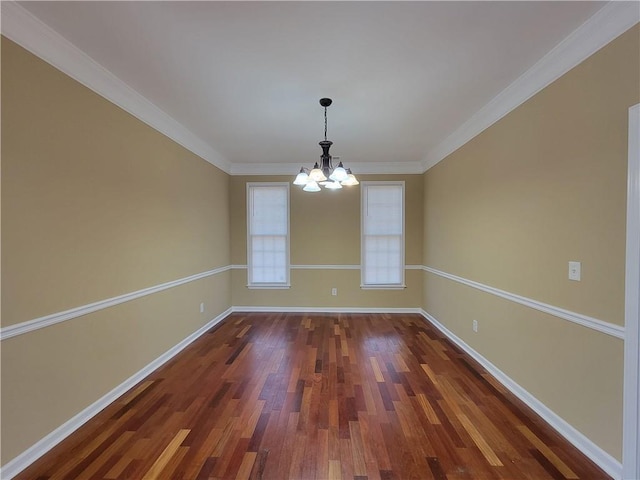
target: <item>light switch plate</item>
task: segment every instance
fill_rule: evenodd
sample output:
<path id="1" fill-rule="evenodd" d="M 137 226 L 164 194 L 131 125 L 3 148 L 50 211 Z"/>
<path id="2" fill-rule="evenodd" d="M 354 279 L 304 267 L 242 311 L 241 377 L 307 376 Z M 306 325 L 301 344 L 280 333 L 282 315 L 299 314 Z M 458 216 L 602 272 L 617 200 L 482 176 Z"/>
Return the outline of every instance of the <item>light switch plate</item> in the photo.
<path id="1" fill-rule="evenodd" d="M 581 262 L 571 261 L 569 261 L 569 263 L 568 276 L 569 280 L 578 281 L 582 280 L 581 279 Z"/>

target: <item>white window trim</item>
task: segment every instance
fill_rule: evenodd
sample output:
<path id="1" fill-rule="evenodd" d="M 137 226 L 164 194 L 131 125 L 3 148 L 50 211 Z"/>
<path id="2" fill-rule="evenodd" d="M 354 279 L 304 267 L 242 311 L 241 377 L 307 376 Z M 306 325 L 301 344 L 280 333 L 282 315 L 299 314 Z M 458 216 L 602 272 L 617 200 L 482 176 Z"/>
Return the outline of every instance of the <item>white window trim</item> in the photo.
<path id="1" fill-rule="evenodd" d="M 360 288 L 364 290 L 400 290 L 406 288 L 405 279 L 405 272 L 406 268 L 405 261 L 405 211 L 406 207 L 405 200 L 405 181 L 361 181 L 361 220 L 360 225 L 361 235 L 361 260 L 360 264 L 361 276 L 361 283 Z M 398 185 L 402 186 L 402 231 L 401 254 L 401 276 L 402 274 L 401 282 L 396 284 L 366 284 L 364 281 L 364 259 L 365 253 L 364 244 L 365 200 L 366 191 L 368 186 L 384 186 L 386 185 Z"/>
<path id="2" fill-rule="evenodd" d="M 639 378 L 640 366 L 640 251 L 639 245 L 640 233 L 640 161 L 640 103 L 629 109 L 627 222 L 625 288 L 625 318 L 623 416 L 623 451 L 622 455 L 623 465 L 622 478 L 638 478 L 640 474 L 640 382 Z"/>
<path id="3" fill-rule="evenodd" d="M 289 182 L 246 182 L 246 204 L 247 238 L 247 288 L 252 289 L 287 289 L 291 287 L 290 280 L 290 271 L 291 267 L 290 262 L 290 187 Z M 287 223 L 286 246 L 286 278 L 285 282 L 279 283 L 256 283 L 252 281 L 251 274 L 252 257 L 251 246 L 251 204 L 251 196 L 250 192 L 252 187 L 272 187 L 274 186 L 286 187 L 287 195 Z"/>

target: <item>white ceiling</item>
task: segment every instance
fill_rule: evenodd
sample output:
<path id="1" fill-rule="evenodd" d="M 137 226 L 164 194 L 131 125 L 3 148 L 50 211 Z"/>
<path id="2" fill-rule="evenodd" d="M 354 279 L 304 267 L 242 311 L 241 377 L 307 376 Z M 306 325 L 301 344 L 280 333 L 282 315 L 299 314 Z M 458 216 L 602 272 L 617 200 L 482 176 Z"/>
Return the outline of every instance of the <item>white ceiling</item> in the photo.
<path id="1" fill-rule="evenodd" d="M 221 2 L 78 2 L 23 2 L 19 4 L 201 139 L 226 161 L 247 171 L 262 164 L 284 163 L 310 166 L 322 153 L 317 144 L 323 137 L 323 112 L 317 100 L 329 96 L 335 101 L 328 111 L 328 139 L 334 142 L 331 153 L 340 156 L 346 164 L 420 164 L 458 128 L 606 4 L 602 2 Z"/>

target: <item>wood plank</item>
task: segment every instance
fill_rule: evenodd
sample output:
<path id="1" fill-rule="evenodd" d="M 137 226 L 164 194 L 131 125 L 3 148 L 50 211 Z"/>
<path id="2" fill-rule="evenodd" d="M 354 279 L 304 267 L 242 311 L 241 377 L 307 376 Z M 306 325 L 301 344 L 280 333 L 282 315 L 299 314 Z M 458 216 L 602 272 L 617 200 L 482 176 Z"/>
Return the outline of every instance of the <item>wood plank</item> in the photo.
<path id="1" fill-rule="evenodd" d="M 557 469 L 568 479 L 579 479 L 578 475 L 569 468 L 561 459 L 528 428 L 523 425 L 519 425 L 517 428 Z"/>
<path id="2" fill-rule="evenodd" d="M 249 480 L 251 475 L 252 470 L 257 456 L 257 452 L 246 452 L 244 456 L 241 464 L 236 475 L 236 480 Z"/>
<path id="3" fill-rule="evenodd" d="M 373 370 L 375 381 L 380 383 L 384 383 L 385 381 L 384 377 L 381 370 L 376 357 L 370 357 L 369 359 Z"/>
<path id="4" fill-rule="evenodd" d="M 330 460 L 329 463 L 329 469 L 328 480 L 342 480 L 342 476 L 341 472 L 342 470 L 341 466 L 341 462 L 338 460 Z"/>
<path id="5" fill-rule="evenodd" d="M 175 436 L 163 451 L 151 467 L 145 474 L 142 480 L 150 480 L 160 478 L 163 470 L 172 457 L 176 452 L 182 442 L 191 431 L 188 429 L 181 429 Z"/>
<path id="6" fill-rule="evenodd" d="M 424 394 L 420 393 L 416 397 L 420 406 L 424 412 L 427 418 L 431 424 L 441 424 L 440 420 L 434 410 L 427 398 Z"/>
<path id="7" fill-rule="evenodd" d="M 503 464 L 481 434 L 464 414 L 457 414 L 457 416 L 463 426 L 467 431 L 490 465 L 495 466 L 503 466 Z"/>

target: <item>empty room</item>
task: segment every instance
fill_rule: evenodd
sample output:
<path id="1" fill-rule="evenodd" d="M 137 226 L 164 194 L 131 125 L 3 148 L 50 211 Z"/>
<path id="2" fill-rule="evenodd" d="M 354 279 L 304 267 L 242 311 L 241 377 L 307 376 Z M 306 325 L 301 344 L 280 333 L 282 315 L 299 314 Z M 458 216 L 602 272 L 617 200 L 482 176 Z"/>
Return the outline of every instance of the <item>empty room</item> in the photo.
<path id="1" fill-rule="evenodd" d="M 1 440 L 0 477 L 4 480 L 102 479 L 403 480 L 640 480 L 640 24 L 638 1 L 509 2 L 297 1 L 1 1 Z"/>

